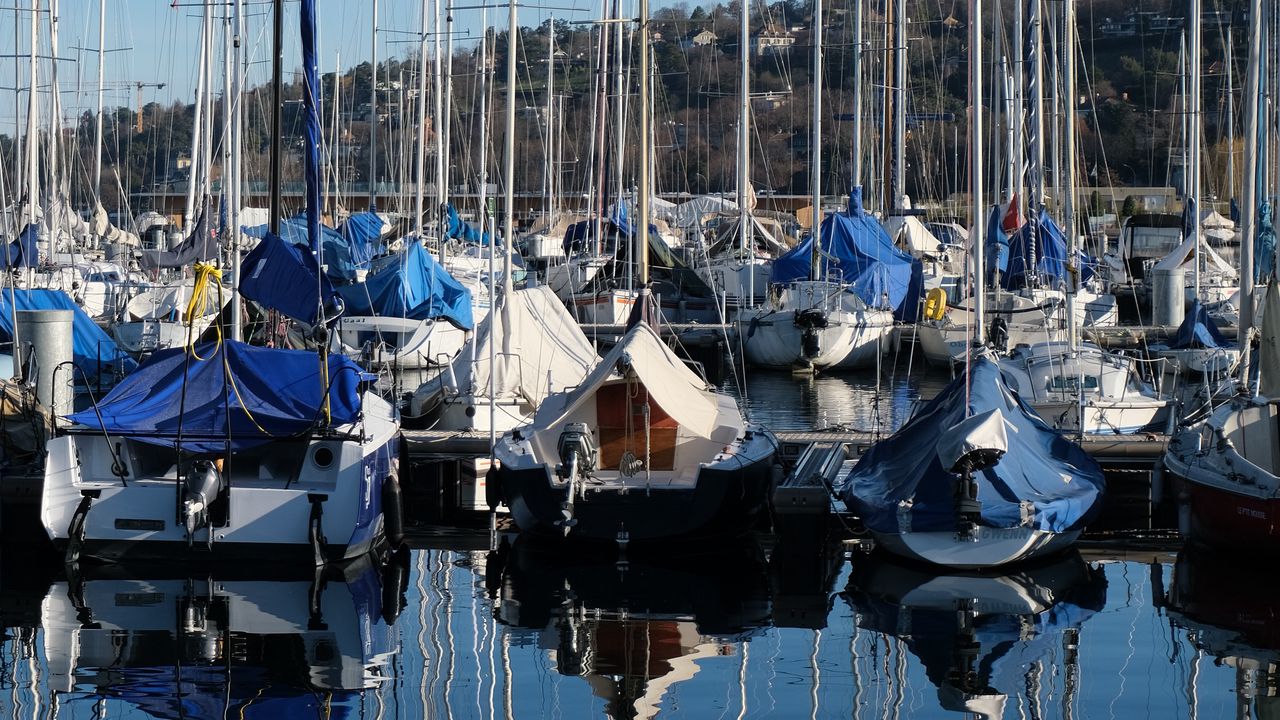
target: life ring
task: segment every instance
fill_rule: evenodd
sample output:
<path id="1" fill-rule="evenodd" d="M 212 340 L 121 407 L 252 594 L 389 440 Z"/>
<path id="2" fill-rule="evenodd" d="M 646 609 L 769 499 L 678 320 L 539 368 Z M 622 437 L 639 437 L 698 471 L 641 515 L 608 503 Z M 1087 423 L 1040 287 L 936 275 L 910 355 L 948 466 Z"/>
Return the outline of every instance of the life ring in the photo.
<path id="1" fill-rule="evenodd" d="M 393 548 L 399 547 L 403 543 L 404 535 L 404 524 L 402 494 L 396 474 L 388 474 L 384 480 L 381 494 L 384 530 L 384 535 Z"/>
<path id="2" fill-rule="evenodd" d="M 947 309 L 947 298 L 946 291 L 938 286 L 929 290 L 926 296 L 924 307 L 924 314 L 926 319 L 935 321 L 943 318 Z"/>

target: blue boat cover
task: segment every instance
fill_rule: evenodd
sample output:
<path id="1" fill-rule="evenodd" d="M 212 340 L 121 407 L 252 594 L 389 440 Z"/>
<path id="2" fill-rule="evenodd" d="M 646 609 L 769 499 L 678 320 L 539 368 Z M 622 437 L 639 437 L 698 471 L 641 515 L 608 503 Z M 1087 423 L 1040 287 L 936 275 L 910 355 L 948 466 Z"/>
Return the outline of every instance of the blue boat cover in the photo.
<path id="1" fill-rule="evenodd" d="M 379 259 L 363 283 L 340 287 L 338 291 L 344 301 L 347 314 L 354 316 L 380 316 L 422 320 L 444 318 L 460 329 L 469 330 L 474 326 L 470 292 L 435 261 L 419 242 L 411 242 L 403 253 Z"/>
<path id="2" fill-rule="evenodd" d="M 29 223 L 23 229 L 17 238 L 6 244 L 0 244 L 0 268 L 37 267 L 39 263 L 38 240 L 39 223 Z"/>
<path id="3" fill-rule="evenodd" d="M 1193 301 L 1191 310 L 1184 317 L 1183 321 L 1179 327 L 1177 335 L 1170 347 L 1177 349 L 1201 348 L 1206 349 L 1222 348 L 1232 346 L 1222 335 L 1209 316 L 1207 311 L 1198 298 Z"/>
<path id="4" fill-rule="evenodd" d="M 126 372 L 136 368 L 136 362 L 65 293 L 59 290 L 34 289 L 28 290 L 4 290 L 0 293 L 0 340 L 12 342 L 14 326 L 14 304 L 17 310 L 69 310 L 73 311 L 73 362 L 77 369 L 75 383 L 94 382 L 100 379 L 100 375 L 110 375 L 117 366 Z"/>
<path id="5" fill-rule="evenodd" d="M 244 259 L 238 289 L 246 297 L 262 305 L 279 311 L 292 318 L 314 325 L 317 320 L 321 296 L 327 306 L 333 305 L 336 294 L 327 277 L 321 275 L 314 255 L 306 246 L 287 243 L 277 236 L 267 233 L 259 243 Z"/>
<path id="6" fill-rule="evenodd" d="M 1010 249 L 1010 238 L 1003 228 L 1004 212 L 1001 205 L 997 204 L 992 207 L 988 220 L 985 237 L 986 239 L 985 256 L 987 263 L 987 274 L 993 277 L 995 272 L 1005 273 L 1008 268 Z"/>
<path id="7" fill-rule="evenodd" d="M 358 267 L 367 267 L 370 260 L 381 251 L 381 233 L 383 221 L 377 214 L 368 212 L 351 214 L 338 231 L 346 241 L 351 254 L 351 261 Z"/>
<path id="8" fill-rule="evenodd" d="M 452 202 L 445 205 L 446 215 L 445 220 L 447 224 L 446 231 L 447 237 L 455 239 L 461 239 L 468 242 L 486 246 L 490 244 L 491 237 L 489 233 L 481 233 L 469 224 L 462 220 Z"/>
<path id="9" fill-rule="evenodd" d="M 1040 283 L 1047 286 L 1053 286 L 1070 282 L 1068 263 L 1069 254 L 1066 236 L 1062 229 L 1057 226 L 1043 206 L 1034 220 L 1025 224 L 1009 238 L 1008 265 L 1002 269 L 1001 284 L 1005 289 L 1013 290 L 1028 286 L 1028 275 L 1037 277 Z M 1097 261 L 1077 250 L 1077 265 L 1081 270 L 1081 281 L 1087 281 L 1096 273 Z M 1032 270 L 1032 252 L 1034 248 L 1035 264 Z"/>
<path id="10" fill-rule="evenodd" d="M 307 231 L 307 245 L 313 253 L 321 252 L 321 225 L 320 148 L 323 141 L 318 111 L 319 97 L 318 69 L 316 51 L 316 13 L 315 0 L 302 0 L 299 16 L 300 32 L 303 60 L 303 85 L 304 135 L 305 219 Z M 322 253 L 320 257 L 328 264 L 330 260 Z M 348 247 L 347 261 L 351 263 L 351 254 Z"/>
<path id="11" fill-rule="evenodd" d="M 197 344 L 190 356 L 183 347 L 158 351 L 91 408 L 69 416 L 71 422 L 150 444 L 173 447 L 180 432 L 182 450 L 193 453 L 225 453 L 229 436 L 231 452 L 304 433 L 323 423 L 323 386 L 316 352 L 258 347 L 230 340 Z M 359 384 L 365 376 L 356 364 L 342 355 L 329 355 L 328 364 L 331 423 L 336 426 L 355 422 L 361 410 Z"/>
<path id="12" fill-rule="evenodd" d="M 320 232 L 326 275 L 335 282 L 353 282 L 356 278 L 356 267 L 366 267 L 368 263 L 367 258 L 362 264 L 357 262 L 358 258 L 373 254 L 366 248 L 355 248 L 338 231 L 320 224 Z M 281 220 L 280 237 L 287 243 L 304 247 L 311 247 L 305 214 L 294 218 Z M 241 228 L 245 234 L 260 239 L 266 238 L 269 228 L 268 224 Z"/>
<path id="13" fill-rule="evenodd" d="M 862 208 L 861 188 L 854 188 L 850 195 L 848 212 L 829 214 L 821 223 L 819 235 L 822 260 L 829 276 L 838 276 L 870 307 L 893 310 L 897 320 L 913 322 L 918 317 L 919 301 L 923 293 L 923 275 L 921 262 L 898 250 L 875 217 Z M 786 283 L 809 277 L 813 240 L 812 234 L 774 261 L 771 277 L 771 283 Z"/>
<path id="14" fill-rule="evenodd" d="M 899 533 L 899 503 L 911 500 L 910 525 L 912 532 L 952 531 L 956 528 L 953 488 L 954 475 L 943 468 L 933 445 L 942 433 L 970 415 L 998 409 L 1006 421 L 1009 449 L 997 464 L 977 474 L 982 524 L 996 528 L 1010 528 L 1022 525 L 1020 501 L 1031 501 L 1034 510 L 1033 527 L 1044 531 L 1061 532 L 1084 527 L 1098 510 L 1105 483 L 1100 466 L 1079 447 L 1054 431 L 1005 384 L 997 364 L 987 357 L 975 358 L 968 376 L 961 374 L 890 438 L 878 442 L 860 458 L 840 492 L 843 500 L 873 531 L 891 534 Z"/>

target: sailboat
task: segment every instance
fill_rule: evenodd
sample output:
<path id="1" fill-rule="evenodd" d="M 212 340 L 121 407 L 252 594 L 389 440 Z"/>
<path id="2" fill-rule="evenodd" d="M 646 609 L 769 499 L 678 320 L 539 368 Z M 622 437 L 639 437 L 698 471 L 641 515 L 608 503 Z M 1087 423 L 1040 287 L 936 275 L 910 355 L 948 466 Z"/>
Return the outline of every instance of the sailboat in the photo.
<path id="1" fill-rule="evenodd" d="M 1172 437 L 1163 461 L 1178 490 L 1181 530 L 1197 543 L 1222 548 L 1245 549 L 1253 553 L 1276 554 L 1280 547 L 1280 451 L 1277 403 L 1280 399 L 1280 287 L 1273 275 L 1267 284 L 1262 312 L 1256 392 L 1249 371 L 1249 344 L 1242 341 L 1243 391 L 1202 421 L 1181 429 Z M 1253 297 L 1255 240 L 1259 230 L 1259 207 L 1265 198 L 1258 179 L 1258 153 L 1259 103 L 1250 100 L 1246 103 L 1244 192 L 1242 208 L 1244 222 L 1241 249 L 1241 297 Z M 1249 58 L 1246 98 L 1260 98 L 1259 57 L 1263 51 L 1260 2 L 1250 3 Z M 1241 331 L 1247 338 L 1255 324 L 1252 303 L 1246 302 L 1240 308 Z"/>
<path id="2" fill-rule="evenodd" d="M 993 568 L 1046 555 L 1070 547 L 1099 508 L 1105 484 L 1100 467 L 1079 447 L 1053 430 L 1007 385 L 998 363 L 982 350 L 985 290 L 982 248 L 970 254 L 974 270 L 973 350 L 965 371 L 891 436 L 874 444 L 859 460 L 838 490 L 839 496 L 870 530 L 878 545 L 896 556 L 953 568 Z M 971 212 L 975 228 L 983 219 L 981 108 L 981 0 L 970 0 L 970 95 L 974 114 L 970 127 Z"/>
<path id="3" fill-rule="evenodd" d="M 395 408 L 364 387 L 371 378 L 345 357 L 309 351 L 254 347 L 220 334 L 217 340 L 158 352 L 90 408 L 69 416 L 70 426 L 48 444 L 40 518 L 49 537 L 72 561 L 84 556 L 111 559 L 139 557 L 304 557 L 315 564 L 358 557 L 397 539 L 402 524 L 398 502 L 399 421 Z M 315 55 L 315 1 L 304 0 L 302 7 L 306 113 L 309 249 L 290 245 L 271 232 L 247 257 L 239 288 L 245 296 L 314 327 L 323 327 L 336 295 L 320 271 L 319 242 L 318 84 Z M 218 273 L 201 266 L 199 279 L 217 293 Z M 278 189 L 280 164 L 276 162 L 271 180 Z M 279 210 L 275 204 L 271 219 L 278 230 Z"/>
<path id="4" fill-rule="evenodd" d="M 1236 344 L 1226 340 L 1211 319 L 1205 306 L 1196 298 L 1173 339 L 1169 344 L 1149 346 L 1148 351 L 1151 356 L 1166 359 L 1172 363 L 1175 371 L 1192 378 L 1213 379 L 1224 379 L 1236 370 L 1240 357 L 1240 351 Z"/>
<path id="5" fill-rule="evenodd" d="M 640 291 L 627 333 L 576 388 L 566 389 L 545 398 L 531 423 L 502 436 L 493 453 L 499 464 L 494 487 L 524 533 L 619 544 L 651 543 L 708 534 L 738 534 L 748 530 L 769 499 L 777 441 L 766 429 L 747 422 L 736 401 L 690 370 L 659 337 L 654 319 L 656 308 L 648 287 L 647 242 L 639 240 Z M 639 177 L 639 227 L 649 225 L 649 101 L 647 0 L 641 0 L 640 47 L 641 159 Z"/>

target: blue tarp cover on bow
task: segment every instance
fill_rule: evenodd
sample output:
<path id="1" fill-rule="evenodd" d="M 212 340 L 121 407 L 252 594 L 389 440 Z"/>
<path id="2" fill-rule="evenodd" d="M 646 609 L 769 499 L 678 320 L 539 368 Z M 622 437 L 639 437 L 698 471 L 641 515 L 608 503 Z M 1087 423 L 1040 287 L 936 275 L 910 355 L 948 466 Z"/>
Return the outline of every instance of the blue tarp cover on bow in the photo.
<path id="1" fill-rule="evenodd" d="M 491 237 L 489 233 L 481 233 L 468 223 L 462 220 L 452 203 L 447 203 L 446 208 L 446 231 L 447 237 L 486 246 L 490 244 Z"/>
<path id="2" fill-rule="evenodd" d="M 106 333 L 65 293 L 59 290 L 34 289 L 30 290 L 14 290 L 4 289 L 0 294 L 0 340 L 12 342 L 14 326 L 14 302 L 17 310 L 71 310 L 73 314 L 72 336 L 73 340 L 73 362 L 78 370 L 74 382 L 97 381 L 100 372 L 108 374 L 120 363 L 126 372 L 136 367 L 136 362 Z"/>
<path id="3" fill-rule="evenodd" d="M 346 241 L 351 254 L 351 259 L 354 265 L 362 268 L 367 267 L 370 261 L 381 249 L 381 234 L 383 223 L 382 219 L 375 213 L 365 212 L 352 214 L 342 225 L 339 229 L 339 233 Z"/>
<path id="4" fill-rule="evenodd" d="M 35 267 L 39 266 L 38 237 L 39 227 L 38 223 L 31 223 L 25 226 L 17 238 L 6 244 L 0 244 L 0 268 Z"/>
<path id="5" fill-rule="evenodd" d="M 347 314 L 351 316 L 381 316 L 423 320 L 444 318 L 460 329 L 468 330 L 474 327 L 470 292 L 435 261 L 420 243 L 412 242 L 403 253 L 379 259 L 363 283 L 342 287 L 337 290 L 344 300 Z"/>
<path id="6" fill-rule="evenodd" d="M 1041 284 L 1051 287 L 1069 282 L 1067 239 L 1062 229 L 1057 226 L 1045 209 L 1041 208 L 1035 221 L 1024 224 L 1009 240 L 1008 263 L 1001 277 L 1001 285 L 1006 289 L 1013 290 L 1028 286 L 1028 275 L 1035 275 Z M 1087 281 L 1095 275 L 1097 260 L 1077 250 L 1077 266 L 1081 274 L 1080 282 Z M 1033 238 L 1034 236 L 1035 267 L 1032 273 L 1027 272 L 1032 260 Z"/>
<path id="7" fill-rule="evenodd" d="M 1008 268 L 1010 249 L 1010 237 L 1002 228 L 1005 211 L 1000 204 L 993 206 L 989 214 L 986 231 L 986 246 L 987 274 L 996 272 L 1005 273 Z"/>
<path id="8" fill-rule="evenodd" d="M 1014 528 L 1022 524 L 1021 500 L 1030 500 L 1034 506 L 1033 527 L 1046 531 L 1059 532 L 1081 528 L 1096 514 L 1105 485 L 1100 466 L 1080 448 L 1047 426 L 1031 408 L 1006 386 L 996 362 L 981 356 L 971 366 L 971 383 L 966 394 L 966 376 L 961 374 L 893 436 L 877 443 L 860 458 L 841 491 L 842 498 L 870 529 L 885 533 L 899 533 L 898 508 L 901 501 L 911 500 L 910 521 L 911 531 L 953 531 L 955 527 L 954 475 L 943 468 L 934 446 L 941 434 L 967 417 L 998 409 L 1005 418 L 1009 449 L 997 464 L 975 475 L 983 524 L 995 528 Z"/>
<path id="9" fill-rule="evenodd" d="M 893 243 L 876 218 L 862 209 L 861 188 L 855 188 L 850 196 L 848 213 L 830 213 L 822 222 L 820 228 L 821 264 L 827 268 L 829 277 L 842 280 L 870 307 L 893 310 L 896 319 L 906 322 L 914 321 L 918 314 L 919 299 L 923 292 L 923 276 L 921 263 L 894 247 Z M 811 234 L 773 262 L 771 283 L 786 283 L 809 277 L 813 238 Z"/>
<path id="10" fill-rule="evenodd" d="M 326 306 L 332 304 L 335 293 L 327 277 L 320 274 L 316 258 L 306 245 L 291 244 L 272 234 L 267 234 L 244 259 L 238 289 L 247 298 L 298 320 L 314 325 L 317 319 L 319 305 L 318 292 L 324 299 Z"/>
<path id="11" fill-rule="evenodd" d="M 1199 299 L 1195 299 L 1190 310 L 1185 316 L 1171 347 L 1177 349 L 1184 349 L 1197 348 L 1210 349 L 1228 347 L 1233 345 L 1224 338 L 1208 315 L 1208 311 L 1201 303 Z"/>
<path id="12" fill-rule="evenodd" d="M 229 433 L 232 452 L 305 432 L 323 422 L 323 384 L 316 352 L 258 347 L 225 339 L 220 343 L 198 343 L 189 357 L 183 347 L 158 351 L 103 398 L 95 410 L 91 408 L 69 416 L 71 421 L 97 430 L 151 444 L 173 447 L 181 424 L 182 450 L 194 453 L 223 453 Z M 339 354 L 328 357 L 330 415 L 332 426 L 350 424 L 358 418 L 361 406 L 359 384 L 365 376 L 355 363 Z"/>
<path id="13" fill-rule="evenodd" d="M 337 231 L 321 224 L 320 231 L 326 275 L 334 281 L 343 282 L 351 282 L 355 280 L 357 267 L 365 267 L 369 264 L 367 258 L 361 263 L 356 262 L 358 258 L 372 254 L 367 248 L 355 248 Z M 305 214 L 292 218 L 282 220 L 280 226 L 280 237 L 287 243 L 307 248 L 311 247 Z M 269 225 L 243 227 L 244 234 L 260 239 L 265 238 L 268 232 Z"/>

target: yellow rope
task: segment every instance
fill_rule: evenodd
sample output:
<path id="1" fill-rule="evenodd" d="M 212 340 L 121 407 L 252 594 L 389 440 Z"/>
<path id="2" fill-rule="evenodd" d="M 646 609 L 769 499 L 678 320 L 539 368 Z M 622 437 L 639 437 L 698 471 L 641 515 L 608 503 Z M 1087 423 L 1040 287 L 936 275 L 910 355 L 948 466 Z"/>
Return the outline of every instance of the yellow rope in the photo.
<path id="1" fill-rule="evenodd" d="M 220 296 L 222 287 L 221 282 L 221 270 L 212 265 L 203 263 L 196 263 L 194 267 L 195 273 L 195 280 L 191 297 L 183 316 L 184 321 L 188 328 L 188 350 L 194 358 L 201 361 L 206 360 L 195 353 L 193 340 L 191 336 L 194 332 L 194 323 L 196 318 L 203 315 L 203 310 L 207 305 L 210 280 L 217 286 Z M 220 348 L 222 338 L 221 329 L 221 323 L 216 323 L 217 344 Z M 201 311 L 198 316 L 197 310 Z"/>

